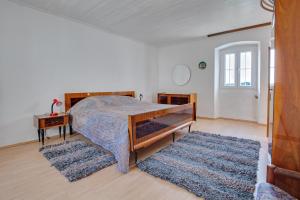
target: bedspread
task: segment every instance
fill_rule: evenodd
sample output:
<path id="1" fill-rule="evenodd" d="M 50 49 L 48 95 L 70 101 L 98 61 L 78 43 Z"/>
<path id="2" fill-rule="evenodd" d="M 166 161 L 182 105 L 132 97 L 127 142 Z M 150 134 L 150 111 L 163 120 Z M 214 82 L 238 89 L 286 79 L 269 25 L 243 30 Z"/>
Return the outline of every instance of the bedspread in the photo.
<path id="1" fill-rule="evenodd" d="M 129 158 L 130 154 L 129 149 L 128 120 L 128 115 L 132 115 L 167 108 L 174 107 L 174 105 L 167 105 L 144 102 L 139 101 L 131 97 L 123 96 L 92 96 L 94 97 L 89 97 L 82 100 L 72 107 L 69 111 L 72 117 L 72 123 L 73 129 L 86 137 L 96 144 L 101 146 L 114 154 L 117 161 L 117 167 L 120 172 L 127 173 L 129 170 Z"/>

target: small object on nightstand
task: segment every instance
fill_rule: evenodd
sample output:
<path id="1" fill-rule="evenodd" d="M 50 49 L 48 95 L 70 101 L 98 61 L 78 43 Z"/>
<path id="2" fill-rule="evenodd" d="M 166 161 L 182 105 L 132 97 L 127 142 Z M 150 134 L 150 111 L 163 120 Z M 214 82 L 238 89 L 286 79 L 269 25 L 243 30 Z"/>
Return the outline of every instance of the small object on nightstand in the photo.
<path id="1" fill-rule="evenodd" d="M 140 101 L 142 101 L 143 97 L 143 95 L 144 94 L 140 93 L 139 98 Z"/>
<path id="2" fill-rule="evenodd" d="M 52 116 L 49 114 L 38 115 L 34 115 L 33 119 L 34 123 L 34 126 L 38 129 L 38 133 L 39 143 L 41 140 L 43 145 L 44 145 L 44 141 L 45 133 L 46 129 L 55 128 L 55 127 L 59 127 L 59 133 L 61 138 L 61 128 L 63 129 L 63 133 L 64 139 L 65 141 L 66 130 L 66 126 L 69 122 L 69 115 L 65 113 L 58 113 L 57 115 L 53 116 Z"/>

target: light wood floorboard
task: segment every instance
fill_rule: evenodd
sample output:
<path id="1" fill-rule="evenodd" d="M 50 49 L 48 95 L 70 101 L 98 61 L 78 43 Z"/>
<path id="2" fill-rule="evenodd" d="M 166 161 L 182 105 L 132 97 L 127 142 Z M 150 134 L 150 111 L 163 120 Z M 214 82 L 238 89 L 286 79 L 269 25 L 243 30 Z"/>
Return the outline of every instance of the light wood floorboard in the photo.
<path id="1" fill-rule="evenodd" d="M 86 200 L 101 199 L 113 200 L 118 199 L 128 200 L 133 199 L 150 200 L 154 199 L 159 200 L 176 199 L 185 200 L 200 199 L 183 189 L 165 181 L 153 177 L 133 167 L 128 174 L 122 174 L 117 171 L 114 165 L 95 173 L 90 176 L 73 183 L 69 183 L 54 167 L 50 167 L 49 162 L 40 154 L 38 150 L 41 145 L 38 143 L 27 144 L 3 149 L 0 150 L 0 199 L 12 199 L 37 200 L 82 199 Z M 200 119 L 192 126 L 192 130 L 198 130 L 225 135 L 247 138 L 258 140 L 265 142 L 265 135 L 266 127 L 252 123 L 243 122 L 220 119 L 216 120 Z M 167 145 L 171 142 L 171 136 L 162 141 L 140 152 L 140 159 L 154 152 Z M 266 148 L 264 144 L 261 151 L 259 179 L 263 180 L 265 176 L 264 168 L 266 163 L 265 160 Z M 45 144 L 57 143 L 62 141 L 62 139 L 48 139 Z M 67 140 L 82 138 L 79 134 L 71 137 L 67 136 Z M 188 130 L 184 130 L 177 135 L 179 137 Z"/>

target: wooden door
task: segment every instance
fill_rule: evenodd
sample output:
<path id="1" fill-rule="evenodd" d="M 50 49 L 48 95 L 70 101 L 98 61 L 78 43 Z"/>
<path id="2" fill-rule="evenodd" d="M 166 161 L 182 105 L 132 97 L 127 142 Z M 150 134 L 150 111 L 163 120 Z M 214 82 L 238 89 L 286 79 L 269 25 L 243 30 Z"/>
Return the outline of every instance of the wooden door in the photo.
<path id="1" fill-rule="evenodd" d="M 275 88 L 274 105 L 274 121 L 272 153 L 272 164 L 278 167 L 296 172 L 300 172 L 300 19 L 300 0 L 276 0 L 275 7 L 275 40 L 276 62 Z M 300 182 L 283 176 L 276 178 L 277 185 L 299 198 L 300 196 Z"/>

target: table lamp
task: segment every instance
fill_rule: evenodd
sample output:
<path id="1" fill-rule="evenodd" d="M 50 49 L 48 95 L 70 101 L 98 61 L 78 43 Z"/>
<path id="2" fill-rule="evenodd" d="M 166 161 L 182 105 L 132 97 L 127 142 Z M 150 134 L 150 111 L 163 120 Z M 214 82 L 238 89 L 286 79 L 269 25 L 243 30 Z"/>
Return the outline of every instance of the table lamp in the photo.
<path id="1" fill-rule="evenodd" d="M 53 98 L 53 102 L 51 106 L 51 112 L 50 116 L 56 116 L 59 114 L 57 112 L 53 112 L 54 106 L 55 105 L 58 107 L 62 105 L 62 102 L 55 98 L 54 100 Z"/>

